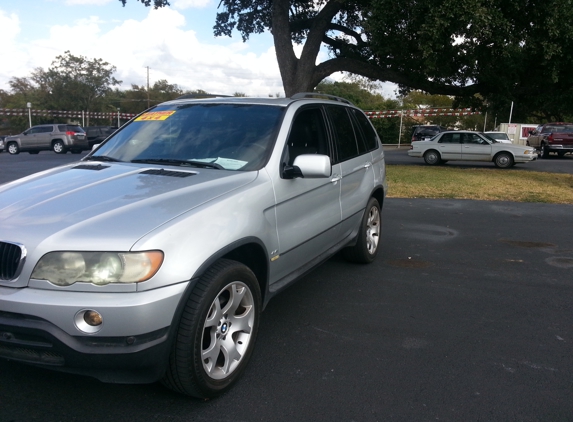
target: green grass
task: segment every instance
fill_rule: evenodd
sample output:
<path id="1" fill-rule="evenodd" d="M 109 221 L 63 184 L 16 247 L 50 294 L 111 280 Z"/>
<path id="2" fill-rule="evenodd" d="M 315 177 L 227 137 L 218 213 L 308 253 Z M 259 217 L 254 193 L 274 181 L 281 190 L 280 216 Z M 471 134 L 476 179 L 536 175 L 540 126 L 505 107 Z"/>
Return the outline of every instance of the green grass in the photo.
<path id="1" fill-rule="evenodd" d="M 495 168 L 479 169 L 462 169 L 443 166 L 419 166 L 387 165 L 387 175 L 389 187 L 388 197 L 401 198 L 422 198 L 467 199 L 567 204 L 573 204 L 573 175 L 529 171 L 512 169 L 504 170 Z"/>

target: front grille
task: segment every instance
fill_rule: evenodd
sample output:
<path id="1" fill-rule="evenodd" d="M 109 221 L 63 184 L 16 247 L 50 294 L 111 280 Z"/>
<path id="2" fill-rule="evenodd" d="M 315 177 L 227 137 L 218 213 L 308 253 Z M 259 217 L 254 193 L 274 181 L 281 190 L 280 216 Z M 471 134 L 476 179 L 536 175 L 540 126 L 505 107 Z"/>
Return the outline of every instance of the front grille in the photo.
<path id="1" fill-rule="evenodd" d="M 0 241 L 0 280 L 14 280 L 18 275 L 26 255 L 26 250 L 23 245 Z"/>

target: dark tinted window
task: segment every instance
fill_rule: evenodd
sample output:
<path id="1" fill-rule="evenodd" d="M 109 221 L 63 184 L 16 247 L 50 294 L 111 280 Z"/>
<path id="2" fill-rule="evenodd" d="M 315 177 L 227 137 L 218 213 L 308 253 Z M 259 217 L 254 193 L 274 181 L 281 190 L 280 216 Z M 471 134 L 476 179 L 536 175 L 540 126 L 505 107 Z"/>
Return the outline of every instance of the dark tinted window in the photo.
<path id="1" fill-rule="evenodd" d="M 296 116 L 292 125 L 287 143 L 287 150 L 288 156 L 287 161 L 289 165 L 292 165 L 296 156 L 303 154 L 321 154 L 328 155 L 326 131 L 324 117 L 320 108 L 307 108 L 299 112 Z"/>
<path id="2" fill-rule="evenodd" d="M 461 137 L 459 133 L 446 133 L 442 135 L 438 141 L 438 143 L 453 143 L 457 144 L 461 143 Z"/>
<path id="3" fill-rule="evenodd" d="M 348 113 L 345 107 L 341 106 L 332 106 L 326 106 L 334 128 L 337 153 L 337 158 L 334 162 L 341 162 L 359 155 L 359 152 L 352 124 Z"/>
<path id="4" fill-rule="evenodd" d="M 361 134 L 361 138 L 362 138 L 366 148 L 366 151 L 372 151 L 378 147 L 378 141 L 377 134 L 365 115 L 358 110 L 351 109 L 351 113 L 353 114 L 355 118 Z"/>
<path id="5" fill-rule="evenodd" d="M 48 133 L 52 132 L 53 128 L 52 126 L 42 126 L 41 128 L 40 126 L 36 132 L 37 133 Z"/>

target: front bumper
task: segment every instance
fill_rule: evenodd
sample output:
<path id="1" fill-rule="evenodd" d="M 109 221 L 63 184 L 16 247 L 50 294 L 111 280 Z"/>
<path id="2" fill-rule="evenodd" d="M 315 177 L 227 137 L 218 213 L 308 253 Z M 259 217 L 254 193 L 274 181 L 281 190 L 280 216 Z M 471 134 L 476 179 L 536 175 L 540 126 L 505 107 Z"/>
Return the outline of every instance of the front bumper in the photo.
<path id="1" fill-rule="evenodd" d="M 534 161 L 538 159 L 538 153 L 532 153 L 534 154 L 515 155 L 514 157 L 514 161 L 517 163 L 529 162 Z"/>
<path id="2" fill-rule="evenodd" d="M 91 376 L 106 382 L 135 383 L 153 382 L 160 379 L 166 368 L 173 335 L 178 308 L 190 283 L 186 282 L 147 292 L 127 293 L 87 293 L 30 289 L 0 288 L 0 358 L 17 361 L 67 372 Z M 93 334 L 84 333 L 74 322 L 76 314 L 84 309 L 94 309 L 102 315 L 103 323 L 100 331 Z"/>

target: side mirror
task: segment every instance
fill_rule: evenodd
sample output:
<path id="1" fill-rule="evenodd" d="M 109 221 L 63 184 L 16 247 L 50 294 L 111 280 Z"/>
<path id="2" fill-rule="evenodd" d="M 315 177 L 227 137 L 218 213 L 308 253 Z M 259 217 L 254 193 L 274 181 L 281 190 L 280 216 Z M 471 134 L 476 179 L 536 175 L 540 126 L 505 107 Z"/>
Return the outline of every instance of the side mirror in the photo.
<path id="1" fill-rule="evenodd" d="M 331 168 L 330 158 L 326 155 L 314 154 L 304 154 L 296 157 L 292 166 L 285 166 L 283 170 L 283 177 L 287 179 L 300 178 L 326 178 L 331 176 L 332 169 Z"/>

